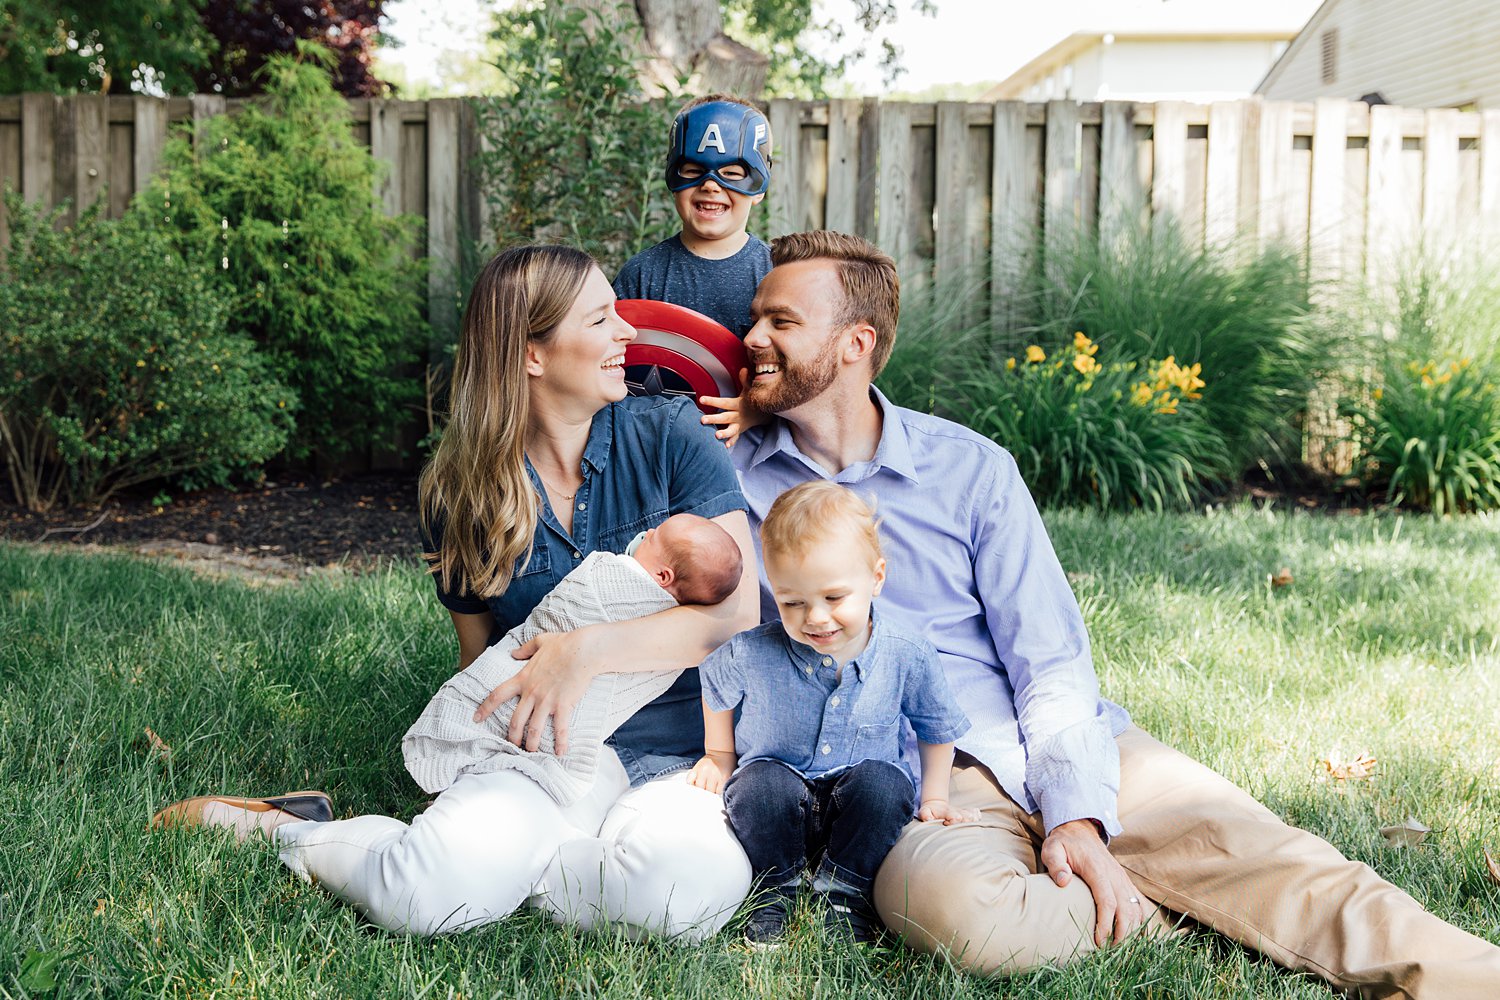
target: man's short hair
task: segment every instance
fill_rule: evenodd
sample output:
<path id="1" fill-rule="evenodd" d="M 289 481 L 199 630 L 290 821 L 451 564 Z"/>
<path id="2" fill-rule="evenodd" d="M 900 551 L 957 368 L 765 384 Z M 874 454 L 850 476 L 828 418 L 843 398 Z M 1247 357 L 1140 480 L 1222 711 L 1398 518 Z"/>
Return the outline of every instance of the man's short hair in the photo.
<path id="1" fill-rule="evenodd" d="M 849 488 L 829 481 L 815 479 L 797 485 L 779 495 L 763 520 L 760 531 L 762 550 L 767 560 L 774 556 L 798 556 L 812 543 L 833 540 L 849 543 L 851 556 L 861 547 L 866 550 L 871 568 L 883 557 L 876 519 L 871 505 Z"/>
<path id="2" fill-rule="evenodd" d="M 771 258 L 773 266 L 804 261 L 825 259 L 835 262 L 844 297 L 835 320 L 842 327 L 867 322 L 876 331 L 877 339 L 871 356 L 872 378 L 878 376 L 889 359 L 896 338 L 899 319 L 899 280 L 894 260 L 868 241 L 856 236 L 825 230 L 785 235 L 772 241 Z"/>

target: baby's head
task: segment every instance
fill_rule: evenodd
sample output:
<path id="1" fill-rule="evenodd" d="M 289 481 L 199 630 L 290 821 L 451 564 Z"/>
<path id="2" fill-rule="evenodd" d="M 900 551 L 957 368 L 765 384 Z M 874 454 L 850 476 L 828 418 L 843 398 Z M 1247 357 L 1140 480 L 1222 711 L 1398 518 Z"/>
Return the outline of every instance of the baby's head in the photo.
<path id="1" fill-rule="evenodd" d="M 742 574 L 742 558 L 739 547 L 727 531 L 712 521 L 696 515 L 683 513 L 671 516 L 659 526 L 646 532 L 630 554 L 681 604 L 711 605 L 719 603 L 734 592 Z"/>
<path id="2" fill-rule="evenodd" d="M 868 640 L 871 602 L 883 587 L 885 568 L 873 509 L 849 488 L 816 479 L 799 485 L 778 496 L 762 523 L 760 537 L 766 572 L 784 629 L 792 639 L 845 662 L 862 652 Z"/>

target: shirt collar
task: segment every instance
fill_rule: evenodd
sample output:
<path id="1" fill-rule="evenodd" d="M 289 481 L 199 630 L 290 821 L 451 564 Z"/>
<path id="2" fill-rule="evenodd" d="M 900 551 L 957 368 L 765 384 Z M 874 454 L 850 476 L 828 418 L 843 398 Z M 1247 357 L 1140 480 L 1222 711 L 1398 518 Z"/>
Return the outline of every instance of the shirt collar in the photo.
<path id="1" fill-rule="evenodd" d="M 591 423 L 590 431 L 583 457 L 584 462 L 596 473 L 603 472 L 608 466 L 613 433 L 616 405 L 611 403 L 599 411 Z"/>
<path id="2" fill-rule="evenodd" d="M 873 384 L 870 388 L 871 398 L 881 410 L 882 418 L 881 438 L 873 457 L 868 463 L 857 463 L 832 478 L 839 481 L 849 480 L 858 481 L 873 475 L 884 469 L 897 474 L 915 483 L 919 482 L 911 451 L 909 438 L 899 409 Z M 777 416 L 766 430 L 751 457 L 749 464 L 752 468 L 780 453 L 799 461 L 822 478 L 830 478 L 820 466 L 802 453 L 795 443 L 789 422 Z"/>
<path id="3" fill-rule="evenodd" d="M 872 603 L 871 612 L 871 629 L 869 638 L 864 650 L 854 658 L 842 665 L 847 668 L 852 667 L 858 680 L 862 683 L 866 680 L 869 665 L 875 662 L 884 628 L 882 617 Z M 783 628 L 781 632 L 792 655 L 794 663 L 800 667 L 821 665 L 824 656 L 812 647 L 791 638 Z"/>

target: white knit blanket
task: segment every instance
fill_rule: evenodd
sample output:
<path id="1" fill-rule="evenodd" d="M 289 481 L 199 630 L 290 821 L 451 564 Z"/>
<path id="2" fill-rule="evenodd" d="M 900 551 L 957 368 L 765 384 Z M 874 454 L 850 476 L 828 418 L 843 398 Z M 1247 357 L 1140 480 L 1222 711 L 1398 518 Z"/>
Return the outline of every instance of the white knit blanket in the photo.
<path id="1" fill-rule="evenodd" d="M 494 688 L 521 670 L 526 662 L 512 657 L 511 652 L 542 632 L 566 632 L 587 625 L 641 618 L 677 604 L 632 557 L 597 551 L 566 575 L 521 624 L 443 684 L 401 741 L 406 767 L 418 784 L 429 793 L 441 792 L 462 775 L 513 769 L 528 775 L 562 805 L 573 803 L 591 787 L 603 741 L 640 708 L 668 689 L 681 671 L 605 673 L 593 680 L 569 721 L 568 753 L 560 758 L 555 752 L 553 719 L 547 718 L 538 751 L 528 751 L 506 739 L 518 698 L 509 700 L 482 723 L 473 722 L 473 713 Z"/>

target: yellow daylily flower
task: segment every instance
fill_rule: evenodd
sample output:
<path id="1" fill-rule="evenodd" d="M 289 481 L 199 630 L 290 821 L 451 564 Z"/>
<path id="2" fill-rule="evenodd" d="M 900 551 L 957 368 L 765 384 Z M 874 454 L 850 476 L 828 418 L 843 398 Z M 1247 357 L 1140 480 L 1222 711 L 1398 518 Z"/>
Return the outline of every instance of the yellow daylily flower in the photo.
<path id="1" fill-rule="evenodd" d="M 1082 374 L 1087 374 L 1098 368 L 1098 364 L 1092 356 L 1088 354 L 1079 354 L 1074 357 L 1072 364 L 1075 369 Z"/>
<path id="2" fill-rule="evenodd" d="M 1006 359 L 1005 366 L 1005 371 L 1013 371 L 1017 365 L 1017 361 L 1015 357 L 1010 357 Z"/>
<path id="3" fill-rule="evenodd" d="M 1144 406 L 1150 403 L 1154 395 L 1152 387 L 1146 383 L 1142 382 L 1136 384 L 1133 388 L 1131 399 L 1132 403 L 1139 406 Z"/>
<path id="4" fill-rule="evenodd" d="M 1098 350 L 1098 345 L 1094 344 L 1083 332 L 1077 331 L 1074 335 L 1073 344 L 1074 350 L 1083 355 L 1093 356 Z"/>
<path id="5" fill-rule="evenodd" d="M 1047 356 L 1043 349 L 1037 345 L 1029 345 L 1026 349 L 1025 356 L 1028 363 L 1040 363 L 1045 361 Z"/>

